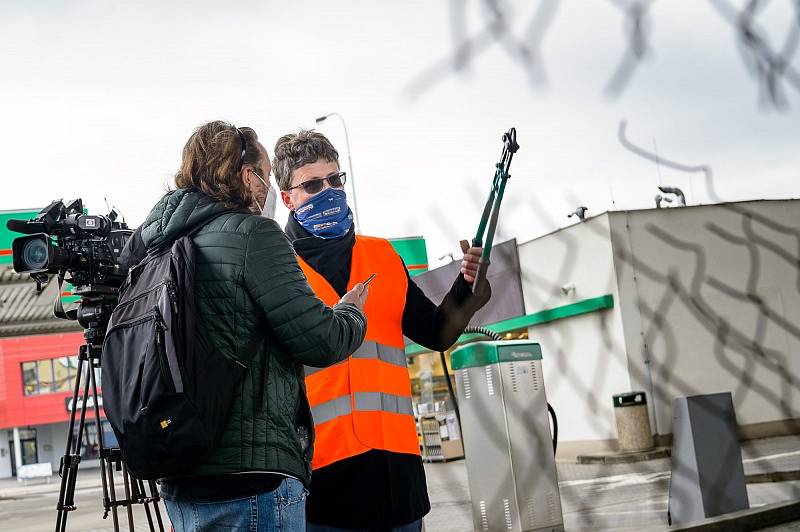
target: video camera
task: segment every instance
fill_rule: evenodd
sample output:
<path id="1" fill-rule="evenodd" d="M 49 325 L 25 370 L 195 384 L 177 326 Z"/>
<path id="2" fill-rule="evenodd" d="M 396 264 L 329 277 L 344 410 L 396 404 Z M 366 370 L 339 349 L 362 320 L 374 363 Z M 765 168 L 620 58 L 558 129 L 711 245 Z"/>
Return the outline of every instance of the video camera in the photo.
<path id="1" fill-rule="evenodd" d="M 84 214 L 82 200 L 78 199 L 67 205 L 58 199 L 46 207 L 32 220 L 9 220 L 7 226 L 9 230 L 29 235 L 15 239 L 12 244 L 13 266 L 16 273 L 29 273 L 39 285 L 46 284 L 46 274 L 63 274 L 67 271 L 71 276 L 70 282 L 77 287 L 98 284 L 119 287 L 127 273 L 118 264 L 119 255 L 132 232 L 125 223 L 116 221 L 117 213 L 113 210 L 108 216 Z"/>
<path id="2" fill-rule="evenodd" d="M 29 235 L 17 238 L 12 242 L 13 268 L 18 273 L 28 273 L 36 281 L 39 292 L 49 282 L 48 274 L 58 274 L 59 286 L 69 273 L 67 280 L 74 286 L 73 294 L 81 297 L 77 310 L 64 311 L 60 296 L 55 299 L 54 314 L 59 318 L 76 320 L 84 327 L 87 340 L 98 342 L 102 341 L 107 321 L 117 301 L 118 290 L 127 275 L 127 269 L 119 265 L 120 254 L 132 232 L 125 223 L 116 221 L 117 214 L 114 210 L 107 216 L 85 214 L 82 201 L 78 199 L 65 206 L 61 200 L 53 201 L 32 220 L 9 220 L 6 226 L 9 230 Z"/>

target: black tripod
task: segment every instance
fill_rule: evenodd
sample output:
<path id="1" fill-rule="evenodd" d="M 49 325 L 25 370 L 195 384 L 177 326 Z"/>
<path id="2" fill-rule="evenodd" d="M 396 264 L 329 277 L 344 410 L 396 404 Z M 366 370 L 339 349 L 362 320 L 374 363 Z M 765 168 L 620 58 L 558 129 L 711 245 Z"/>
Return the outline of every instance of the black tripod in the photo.
<path id="1" fill-rule="evenodd" d="M 56 303 L 56 316 L 76 320 L 84 327 L 85 344 L 80 346 L 65 453 L 61 460 L 59 471 L 61 482 L 57 506 L 58 514 L 55 532 L 65 532 L 68 514 L 76 509 L 74 498 L 78 469 L 80 463 L 87 408 L 91 404 L 98 438 L 103 496 L 104 520 L 111 511 L 115 531 L 119 531 L 118 506 L 126 507 L 129 530 L 134 532 L 133 504 L 143 504 L 150 530 L 164 532 L 164 526 L 158 504 L 160 497 L 155 481 L 144 482 L 129 475 L 120 450 L 105 447 L 100 414 L 100 399 L 97 392 L 96 369 L 101 367 L 101 350 L 109 318 L 117 299 L 118 288 L 101 285 L 90 285 L 77 288 L 74 293 L 81 296 L 78 308 L 65 313 L 59 297 Z M 115 472 L 121 472 L 125 495 L 124 499 L 116 499 Z M 78 412 L 79 416 L 77 433 L 73 433 Z"/>

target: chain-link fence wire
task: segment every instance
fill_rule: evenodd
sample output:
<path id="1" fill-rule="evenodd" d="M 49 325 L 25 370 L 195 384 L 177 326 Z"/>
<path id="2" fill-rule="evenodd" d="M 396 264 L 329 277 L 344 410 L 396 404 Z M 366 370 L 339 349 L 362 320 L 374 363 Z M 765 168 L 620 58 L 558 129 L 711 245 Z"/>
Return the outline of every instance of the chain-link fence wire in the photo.
<path id="1" fill-rule="evenodd" d="M 512 29 L 512 14 L 504 3 L 497 0 L 480 0 L 481 13 L 483 26 L 478 31 L 470 33 L 467 26 L 467 9 L 471 3 L 467 0 L 450 0 L 450 34 L 453 41 L 453 51 L 435 62 L 415 76 L 406 88 L 406 96 L 413 100 L 418 98 L 433 87 L 444 81 L 452 74 L 460 74 L 469 69 L 475 59 L 496 45 L 501 47 L 525 72 L 528 80 L 533 88 L 546 82 L 546 77 L 543 60 L 540 50 L 547 31 L 556 13 L 559 0 L 541 0 L 527 22 L 521 37 L 517 36 Z"/>
<path id="2" fill-rule="evenodd" d="M 713 348 L 696 356 L 713 357 L 721 382 L 734 382 L 731 390 L 737 409 L 756 399 L 774 408 L 784 421 L 799 418 L 796 406 L 800 380 L 792 370 L 788 343 L 783 350 L 767 344 L 769 331 L 780 330 L 795 342 L 800 341 L 800 326 L 763 295 L 773 268 L 765 269 L 764 258 L 781 263 L 793 271 L 793 283 L 780 287 L 793 297 L 800 293 L 800 229 L 741 203 L 721 205 L 733 218 L 730 222 L 706 221 L 701 228 L 718 241 L 704 245 L 696 234 L 673 232 L 657 223 L 645 223 L 636 235 L 640 239 L 646 237 L 663 247 L 664 256 L 682 256 L 681 272 L 670 262 L 636 254 L 637 244 L 630 239 L 631 212 L 613 214 L 629 218 L 612 227 L 591 221 L 581 222 L 598 238 L 608 240 L 617 264 L 610 272 L 605 284 L 612 288 L 620 282 L 618 269 L 630 269 L 634 278 L 650 285 L 648 298 L 637 294 L 636 307 L 642 322 L 640 353 L 630 351 L 611 327 L 612 315 L 607 310 L 596 314 L 597 354 L 609 354 L 580 362 L 592 364 L 591 380 L 584 380 L 573 367 L 578 342 L 568 329 L 543 327 L 531 329 L 531 338 L 549 347 L 545 360 L 552 368 L 546 387 L 567 386 L 576 400 L 585 403 L 588 416 L 579 420 L 593 433 L 608 433 L 608 413 L 599 406 L 610 399 L 599 395 L 620 369 L 612 360 L 612 352 L 629 359 L 626 368 L 632 382 L 653 383 L 648 391 L 654 401 L 670 409 L 676 397 L 709 393 L 709 388 L 681 373 L 681 332 L 671 318 L 677 310 L 689 316 L 694 326 L 709 334 Z M 643 483 L 666 492 L 669 475 L 646 468 L 639 482 L 624 486 L 600 486 L 590 489 L 562 488 L 561 501 L 569 503 L 573 524 L 588 530 L 608 523 L 596 513 L 598 506 L 652 502 L 653 493 L 641 491 Z M 582 253 L 582 240 L 567 228 L 551 235 L 563 248 L 560 252 L 541 260 L 559 260 L 556 278 L 538 273 L 536 263 L 528 263 L 520 256 L 520 275 L 523 285 L 540 288 L 537 298 L 551 300 L 574 279 L 580 260 L 593 260 Z M 707 165 L 685 165 L 643 149 L 627 138 L 624 121 L 618 133 L 621 146 L 637 155 L 679 171 L 704 174 L 708 197 L 720 200 L 714 189 L 713 170 Z M 719 253 L 721 247 L 743 251 L 747 257 L 746 277 L 732 281 L 709 267 L 709 253 Z M 535 197 L 523 192 L 507 196 L 515 201 L 504 203 L 500 220 L 520 209 L 550 227 L 562 226 Z M 716 296 L 724 296 L 745 304 L 755 316 L 751 331 L 727 317 Z M 465 237 L 462 229 L 443 216 L 429 230 L 454 241 Z M 480 212 L 486 191 L 469 184 L 470 212 Z M 620 526 L 655 524 L 633 511 L 620 519 Z M 491 445 L 506 449 L 507 441 L 502 433 L 485 433 Z M 530 442 L 538 453 L 550 448 L 549 441 Z M 487 506 L 501 505 L 508 494 L 499 493 Z M 724 471 L 717 480 L 721 483 L 731 481 L 733 471 Z M 445 481 L 458 482 L 457 473 L 444 471 Z M 792 499 L 800 499 L 800 485 L 788 490 Z M 736 453 L 737 448 L 719 449 L 722 454 Z M 479 411 L 476 416 L 491 416 L 491 412 Z M 661 435 L 669 434 L 670 428 L 659 429 Z M 665 523 L 665 512 L 658 520 Z M 433 212 L 433 202 L 427 206 Z"/>
<path id="3" fill-rule="evenodd" d="M 627 46 L 611 78 L 605 88 L 605 93 L 612 98 L 620 96 L 628 85 L 638 64 L 644 59 L 649 50 L 648 40 L 650 32 L 649 10 L 655 0 L 612 0 L 612 4 L 622 11 L 625 17 L 624 29 L 626 33 Z"/>
<path id="4" fill-rule="evenodd" d="M 742 59 L 749 73 L 758 83 L 762 102 L 766 103 L 780 109 L 788 107 L 788 101 L 784 89 L 787 85 L 800 93 L 800 72 L 791 65 L 796 54 L 800 40 L 800 0 L 791 0 L 794 11 L 790 28 L 780 48 L 776 50 L 770 45 L 766 34 L 758 25 L 758 16 L 773 0 L 748 0 L 740 10 L 726 0 L 710 0 L 711 6 L 729 23 L 736 34 Z"/>
<path id="5" fill-rule="evenodd" d="M 455 74 L 461 74 L 471 66 L 479 56 L 496 45 L 501 47 L 524 72 L 533 88 L 546 82 L 542 44 L 554 23 L 559 4 L 559 0 L 540 0 L 521 34 L 516 33 L 511 22 L 516 17 L 519 6 L 510 1 L 490 0 L 476 0 L 482 19 L 480 29 L 471 33 L 467 26 L 467 9 L 475 4 L 469 0 L 450 0 L 449 4 L 452 51 L 435 61 L 412 79 L 405 90 L 406 96 L 414 100 Z M 772 33 L 759 26 L 759 16 L 773 0 L 749 0 L 739 8 L 727 0 L 708 0 L 716 13 L 731 27 L 746 70 L 759 87 L 760 102 L 778 109 L 786 109 L 789 105 L 786 87 L 800 94 L 800 73 L 792 64 L 800 44 L 800 0 L 791 0 L 792 12 L 790 28 L 780 47 L 769 44 Z M 604 89 L 604 94 L 613 99 L 619 98 L 629 86 L 640 63 L 655 52 L 650 45 L 651 30 L 657 22 L 651 15 L 652 9 L 657 0 L 609 0 L 610 7 L 617 9 L 624 18 L 623 30 L 626 46 Z"/>

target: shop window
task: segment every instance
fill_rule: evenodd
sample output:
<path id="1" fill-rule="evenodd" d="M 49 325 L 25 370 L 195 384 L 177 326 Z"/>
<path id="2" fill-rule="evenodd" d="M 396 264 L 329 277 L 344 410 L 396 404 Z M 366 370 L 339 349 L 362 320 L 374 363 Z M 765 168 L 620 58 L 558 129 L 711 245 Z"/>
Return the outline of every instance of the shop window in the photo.
<path id="1" fill-rule="evenodd" d="M 24 395 L 31 395 L 38 394 L 39 390 L 37 372 L 37 367 L 36 362 L 26 362 L 22 364 L 23 382 L 23 387 Z"/>
<path id="2" fill-rule="evenodd" d="M 23 382 L 23 392 L 26 396 L 58 392 L 65 392 L 72 391 L 77 370 L 77 356 L 69 356 L 21 363 Z"/>
<path id="3" fill-rule="evenodd" d="M 53 365 L 54 383 L 55 387 L 54 391 L 59 392 L 73 391 L 74 378 L 76 374 L 77 358 L 75 357 L 61 357 L 53 360 Z"/>
<path id="4" fill-rule="evenodd" d="M 18 433 L 20 443 L 21 459 L 22 465 L 34 464 L 38 462 L 38 457 L 37 434 L 35 428 L 19 428 Z M 12 475 L 16 476 L 16 456 L 15 458 L 16 449 L 14 443 L 14 431 L 9 430 L 7 433 L 8 437 L 8 444 L 10 452 L 10 460 L 12 471 Z"/>
<path id="5" fill-rule="evenodd" d="M 51 359 L 37 361 L 37 370 L 39 382 L 39 393 L 47 393 L 55 391 L 55 384 L 53 374 L 53 364 Z"/>
<path id="6" fill-rule="evenodd" d="M 100 455 L 100 441 L 98 437 L 96 421 L 87 421 L 84 427 L 83 440 L 81 444 L 81 457 L 83 460 L 98 459 Z M 101 429 L 103 433 L 103 445 L 107 448 L 118 447 L 118 443 L 109 422 L 104 419 L 101 423 Z M 77 438 L 78 427 L 74 427 L 73 438 Z"/>
<path id="7" fill-rule="evenodd" d="M 118 448 L 119 444 L 115 434 L 109 422 L 107 421 L 102 421 L 103 435 L 103 443 L 106 448 Z"/>
<path id="8" fill-rule="evenodd" d="M 97 434 L 97 427 L 93 421 L 85 423 L 83 434 L 83 439 L 81 443 L 80 452 L 81 459 L 95 459 L 99 458 L 99 442 Z M 78 427 L 75 427 L 73 433 L 73 439 L 76 439 L 78 434 Z"/>

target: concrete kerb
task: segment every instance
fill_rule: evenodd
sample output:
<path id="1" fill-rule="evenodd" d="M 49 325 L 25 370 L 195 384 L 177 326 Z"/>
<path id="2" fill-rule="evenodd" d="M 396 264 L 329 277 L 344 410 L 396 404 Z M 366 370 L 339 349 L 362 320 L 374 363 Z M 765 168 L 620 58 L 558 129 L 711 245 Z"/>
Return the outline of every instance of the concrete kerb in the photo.
<path id="1" fill-rule="evenodd" d="M 668 527 L 662 527 L 636 528 L 642 532 L 684 531 L 691 532 L 743 532 L 772 526 L 794 521 L 800 520 L 800 501 L 792 501 L 772 504 L 731 513 L 690 523 Z"/>
<path id="2" fill-rule="evenodd" d="M 783 482 L 800 480 L 800 470 L 794 470 L 782 471 L 773 471 L 746 475 L 746 483 L 750 484 Z"/>
<path id="3" fill-rule="evenodd" d="M 669 458 L 671 455 L 671 447 L 655 447 L 655 448 L 639 451 L 592 453 L 582 454 L 577 456 L 577 463 L 582 465 L 589 464 L 623 464 L 640 462 L 664 458 Z"/>

